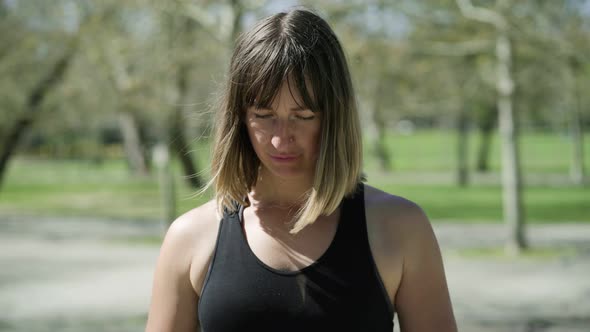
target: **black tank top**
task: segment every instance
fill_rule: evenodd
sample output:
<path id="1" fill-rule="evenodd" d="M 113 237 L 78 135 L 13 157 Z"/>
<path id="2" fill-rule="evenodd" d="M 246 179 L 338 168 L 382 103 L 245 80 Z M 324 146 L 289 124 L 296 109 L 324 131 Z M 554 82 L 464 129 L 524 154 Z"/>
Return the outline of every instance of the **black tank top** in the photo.
<path id="1" fill-rule="evenodd" d="M 235 213 L 226 213 L 221 221 L 215 251 L 206 276 L 198 307 L 199 321 L 203 332 L 268 331 L 370 331 L 393 332 L 393 309 L 377 270 L 370 249 L 366 226 L 363 184 L 354 195 L 343 200 L 341 215 L 334 238 L 325 253 L 314 263 L 298 271 L 279 271 L 268 266 L 258 259 L 251 250 L 243 233 L 241 217 L 242 209 Z"/>

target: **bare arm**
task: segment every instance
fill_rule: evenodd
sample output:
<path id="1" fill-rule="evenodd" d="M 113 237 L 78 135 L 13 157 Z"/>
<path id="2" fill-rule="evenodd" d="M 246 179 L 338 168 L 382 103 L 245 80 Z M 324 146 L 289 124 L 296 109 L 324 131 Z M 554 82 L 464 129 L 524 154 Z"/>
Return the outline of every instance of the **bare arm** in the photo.
<path id="1" fill-rule="evenodd" d="M 429 220 L 420 208 L 413 203 L 409 203 L 405 208 L 407 223 L 404 223 L 404 230 L 405 238 L 403 246 L 403 269 L 401 282 L 395 300 L 401 331 L 406 332 L 456 332 L 457 328 L 450 299 L 440 250 Z"/>
<path id="2" fill-rule="evenodd" d="M 170 227 L 163 242 L 155 270 L 151 303 L 145 332 L 197 331 L 198 327 L 197 310 L 197 302 L 198 298 L 190 282 L 190 270 L 193 251 L 191 237 L 190 223 L 186 216 L 180 216 Z"/>

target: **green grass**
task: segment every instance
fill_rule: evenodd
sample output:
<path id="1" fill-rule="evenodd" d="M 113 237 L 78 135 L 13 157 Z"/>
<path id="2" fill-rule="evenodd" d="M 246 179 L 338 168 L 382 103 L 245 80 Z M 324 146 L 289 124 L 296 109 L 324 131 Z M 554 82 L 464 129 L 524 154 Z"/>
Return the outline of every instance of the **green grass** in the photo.
<path id="1" fill-rule="evenodd" d="M 390 149 L 393 161 L 393 166 L 396 171 L 406 171 L 451 172 L 455 169 L 457 137 L 453 131 L 431 130 L 423 130 L 411 135 L 403 135 L 391 133 L 386 137 L 386 144 Z M 523 132 L 520 138 L 521 163 L 523 168 L 523 172 L 542 173 L 562 173 L 567 174 L 569 170 L 572 149 L 569 137 L 559 134 L 553 134 L 534 132 Z M 497 132 L 492 139 L 490 158 L 490 166 L 493 172 L 500 170 L 500 141 Z M 479 135 L 473 130 L 468 136 L 469 158 L 469 164 L 474 168 L 476 161 L 475 157 L 479 143 Z M 365 148 L 366 170 L 372 170 L 377 168 L 376 161 L 370 155 L 371 147 L 366 143 Z M 590 166 L 590 135 L 585 135 L 585 164 Z"/>
<path id="2" fill-rule="evenodd" d="M 123 161 L 110 161 L 100 164 L 78 161 L 46 161 L 18 159 L 12 162 L 4 185 L 0 193 L 0 214 L 50 215 L 67 216 L 92 216 L 110 218 L 139 219 L 160 219 L 162 214 L 157 180 L 153 177 L 136 177 L 130 175 Z M 194 196 L 194 191 L 187 187 L 180 176 L 176 178 L 178 212 L 182 213 L 205 202 L 210 195 Z"/>
<path id="3" fill-rule="evenodd" d="M 144 220 L 162 219 L 157 179 L 153 177 L 131 177 L 123 161 L 114 160 L 101 163 L 78 161 L 33 160 L 20 157 L 10 162 L 3 186 L 0 190 L 0 215 L 16 214 L 66 216 L 84 216 Z M 454 165 L 453 138 L 452 133 L 440 131 L 428 131 L 409 136 L 390 135 L 387 142 L 393 149 L 395 171 L 390 175 L 377 172 L 375 159 L 369 157 L 365 158 L 369 183 L 388 192 L 405 197 L 420 204 L 432 220 L 443 220 L 457 222 L 500 222 L 502 218 L 501 188 L 497 182 L 478 182 L 463 188 L 454 185 L 451 177 Z M 571 186 L 566 182 L 559 185 L 530 185 L 525 187 L 523 194 L 527 220 L 534 223 L 553 222 L 590 222 L 590 188 Z M 542 177 L 560 174 L 566 179 L 569 165 L 569 150 L 567 140 L 558 135 L 534 134 L 523 135 L 524 175 L 536 174 Z M 194 190 L 187 187 L 181 177 L 178 165 L 175 165 L 178 213 L 182 213 L 207 201 L 211 193 L 194 197 Z M 203 165 L 208 148 L 202 140 L 195 151 Z M 423 179 L 425 173 L 439 175 L 442 180 Z M 587 164 L 590 164 L 590 141 L 586 147 Z M 492 160 L 493 169 L 498 169 L 496 156 Z M 496 143 L 493 149 L 493 156 L 498 155 Z"/>
<path id="4" fill-rule="evenodd" d="M 462 188 L 452 185 L 427 185 L 387 184 L 369 183 L 387 192 L 402 196 L 418 203 L 432 219 L 438 220 L 443 219 L 451 221 L 485 222 L 502 220 L 501 186 L 473 186 Z M 552 187 L 536 186 L 523 189 L 523 196 L 527 219 L 532 222 L 590 222 L 590 187 Z"/>

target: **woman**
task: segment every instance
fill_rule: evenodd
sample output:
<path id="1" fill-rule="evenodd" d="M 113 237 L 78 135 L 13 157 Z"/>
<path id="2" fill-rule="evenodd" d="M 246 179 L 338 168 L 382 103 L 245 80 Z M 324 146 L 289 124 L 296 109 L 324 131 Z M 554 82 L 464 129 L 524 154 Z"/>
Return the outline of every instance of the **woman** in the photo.
<path id="1" fill-rule="evenodd" d="M 297 9 L 266 18 L 240 37 L 233 55 L 227 84 L 218 113 L 212 165 L 216 199 L 181 216 L 171 226 L 163 243 L 155 274 L 152 299 L 146 331 L 196 331 L 199 327 L 206 332 L 247 331 L 392 331 L 394 312 L 398 314 L 401 331 L 456 331 L 439 248 L 428 219 L 417 205 L 405 199 L 384 193 L 361 182 L 361 135 L 355 99 L 345 57 L 336 36 L 325 21 L 311 11 Z"/>

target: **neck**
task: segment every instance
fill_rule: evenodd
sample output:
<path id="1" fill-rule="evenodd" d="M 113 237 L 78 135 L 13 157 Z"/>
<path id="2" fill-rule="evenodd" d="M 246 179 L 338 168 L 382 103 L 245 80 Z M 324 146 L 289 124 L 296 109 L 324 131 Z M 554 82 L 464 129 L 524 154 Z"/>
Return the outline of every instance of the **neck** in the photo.
<path id="1" fill-rule="evenodd" d="M 272 176 L 261 169 L 256 184 L 248 195 L 248 198 L 252 207 L 265 208 L 276 208 L 287 209 L 298 208 L 304 203 L 307 193 L 312 187 L 313 179 L 283 179 Z"/>

